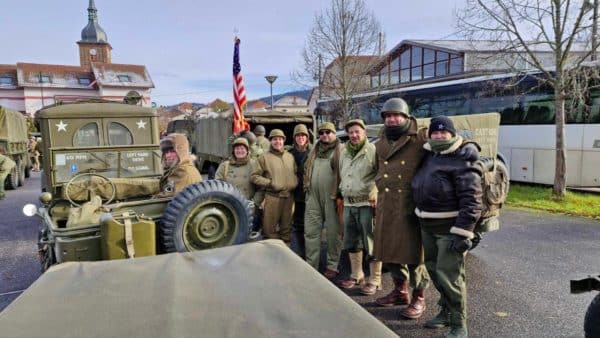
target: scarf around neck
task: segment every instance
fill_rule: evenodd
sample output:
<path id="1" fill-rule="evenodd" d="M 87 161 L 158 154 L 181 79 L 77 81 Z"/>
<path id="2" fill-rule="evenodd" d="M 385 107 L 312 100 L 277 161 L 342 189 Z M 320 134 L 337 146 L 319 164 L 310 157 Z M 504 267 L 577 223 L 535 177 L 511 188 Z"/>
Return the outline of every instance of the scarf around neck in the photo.
<path id="1" fill-rule="evenodd" d="M 350 154 L 351 158 L 354 158 L 356 155 L 363 147 L 366 143 L 366 138 L 359 143 L 360 144 L 354 145 L 349 141 L 346 145 L 347 152 Z"/>
<path id="2" fill-rule="evenodd" d="M 406 133 L 409 129 L 411 124 L 411 120 L 407 120 L 405 124 L 396 126 L 385 126 L 384 131 L 385 135 L 388 140 L 395 141 L 397 140 Z"/>
<path id="3" fill-rule="evenodd" d="M 450 139 L 446 140 L 439 140 L 429 139 L 428 142 L 433 152 L 438 153 L 442 152 L 448 149 L 458 140 L 458 136 L 455 136 Z"/>

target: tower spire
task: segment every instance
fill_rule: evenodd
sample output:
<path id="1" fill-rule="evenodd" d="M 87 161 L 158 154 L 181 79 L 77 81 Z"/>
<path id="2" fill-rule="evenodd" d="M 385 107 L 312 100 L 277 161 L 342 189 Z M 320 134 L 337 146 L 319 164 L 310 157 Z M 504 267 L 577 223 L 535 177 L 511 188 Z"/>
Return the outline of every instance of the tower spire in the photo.
<path id="1" fill-rule="evenodd" d="M 98 20 L 97 13 L 97 9 L 96 9 L 94 0 L 89 0 L 88 13 L 88 22 L 96 22 L 96 24 Z"/>

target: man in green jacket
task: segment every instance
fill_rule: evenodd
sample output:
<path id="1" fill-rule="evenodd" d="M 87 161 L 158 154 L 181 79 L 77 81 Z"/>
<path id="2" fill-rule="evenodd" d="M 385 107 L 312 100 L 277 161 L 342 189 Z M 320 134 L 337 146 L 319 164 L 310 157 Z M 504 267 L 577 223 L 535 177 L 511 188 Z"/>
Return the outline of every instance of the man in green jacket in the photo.
<path id="1" fill-rule="evenodd" d="M 5 194 L 4 190 L 6 177 L 10 174 L 10 172 L 16 165 L 17 164 L 8 157 L 4 155 L 0 154 L 0 200 L 5 198 Z"/>
<path id="2" fill-rule="evenodd" d="M 349 289 L 362 284 L 364 277 L 362 266 L 363 256 L 363 249 L 367 253 L 370 264 L 370 272 L 369 281 L 361 287 L 361 293 L 368 295 L 375 294 L 377 290 L 381 288 L 381 261 L 375 260 L 373 256 L 373 208 L 376 204 L 377 192 L 375 185 L 375 178 L 377 171 L 376 153 L 375 146 L 369 142 L 366 136 L 366 126 L 362 120 L 357 119 L 346 122 L 345 129 L 349 136 L 349 141 L 343 149 L 340 156 L 340 190 L 344 203 L 343 215 L 344 231 L 344 238 L 343 243 L 344 249 L 348 251 L 351 265 L 351 274 L 349 278 L 341 281 L 339 285 L 344 288 Z"/>
<path id="3" fill-rule="evenodd" d="M 327 252 L 327 262 L 324 276 L 333 281 L 338 275 L 338 267 L 341 245 L 338 216 L 336 212 L 336 202 L 338 182 L 339 157 L 341 149 L 341 144 L 337 138 L 334 125 L 328 121 L 318 127 L 319 140 L 309 154 L 305 164 L 304 186 L 307 196 L 305 219 L 305 231 L 306 261 L 317 270 L 319 270 L 320 260 L 321 236 L 323 226 L 326 230 Z"/>
<path id="4" fill-rule="evenodd" d="M 293 191 L 297 185 L 296 168 L 294 157 L 284 149 L 285 136 L 282 130 L 278 129 L 273 129 L 270 134 L 269 137 L 271 143 L 269 151 L 262 155 L 258 160 L 258 164 L 251 176 L 251 181 L 256 185 L 265 191 L 264 205 L 263 234 L 267 239 L 282 239 L 289 247 L 290 243 L 292 213 L 294 202 Z"/>

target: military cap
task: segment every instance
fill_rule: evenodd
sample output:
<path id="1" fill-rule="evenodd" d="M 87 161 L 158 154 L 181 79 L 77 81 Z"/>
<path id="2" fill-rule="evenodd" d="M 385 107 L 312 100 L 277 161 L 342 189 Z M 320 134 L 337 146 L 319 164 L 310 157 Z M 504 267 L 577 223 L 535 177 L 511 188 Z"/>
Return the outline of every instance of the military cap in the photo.
<path id="1" fill-rule="evenodd" d="M 436 116 L 431 119 L 428 131 L 428 136 L 431 138 L 432 133 L 435 131 L 447 131 L 451 133 L 453 137 L 456 136 L 456 129 L 451 119 L 445 116 Z"/>
<path id="2" fill-rule="evenodd" d="M 352 120 L 351 120 L 346 123 L 344 129 L 345 127 L 346 132 L 348 132 L 348 130 L 351 126 L 355 125 L 359 125 L 362 129 L 366 130 L 366 125 L 365 125 L 363 120 L 361 119 L 354 119 Z"/>
<path id="3" fill-rule="evenodd" d="M 330 122 L 324 122 L 320 125 L 319 126 L 318 131 L 325 130 L 329 130 L 335 133 L 336 131 L 334 124 Z"/>

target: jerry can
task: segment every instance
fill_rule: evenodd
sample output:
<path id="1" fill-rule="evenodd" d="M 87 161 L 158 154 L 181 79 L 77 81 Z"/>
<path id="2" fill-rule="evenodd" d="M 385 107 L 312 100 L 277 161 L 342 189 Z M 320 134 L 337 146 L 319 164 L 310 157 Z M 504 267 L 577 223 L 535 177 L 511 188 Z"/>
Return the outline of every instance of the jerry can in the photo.
<path id="1" fill-rule="evenodd" d="M 156 233 L 154 221 L 148 218 L 140 217 L 133 211 L 127 211 L 115 215 L 108 213 L 104 213 L 100 218 L 101 250 L 103 260 L 130 258 L 156 255 Z"/>

